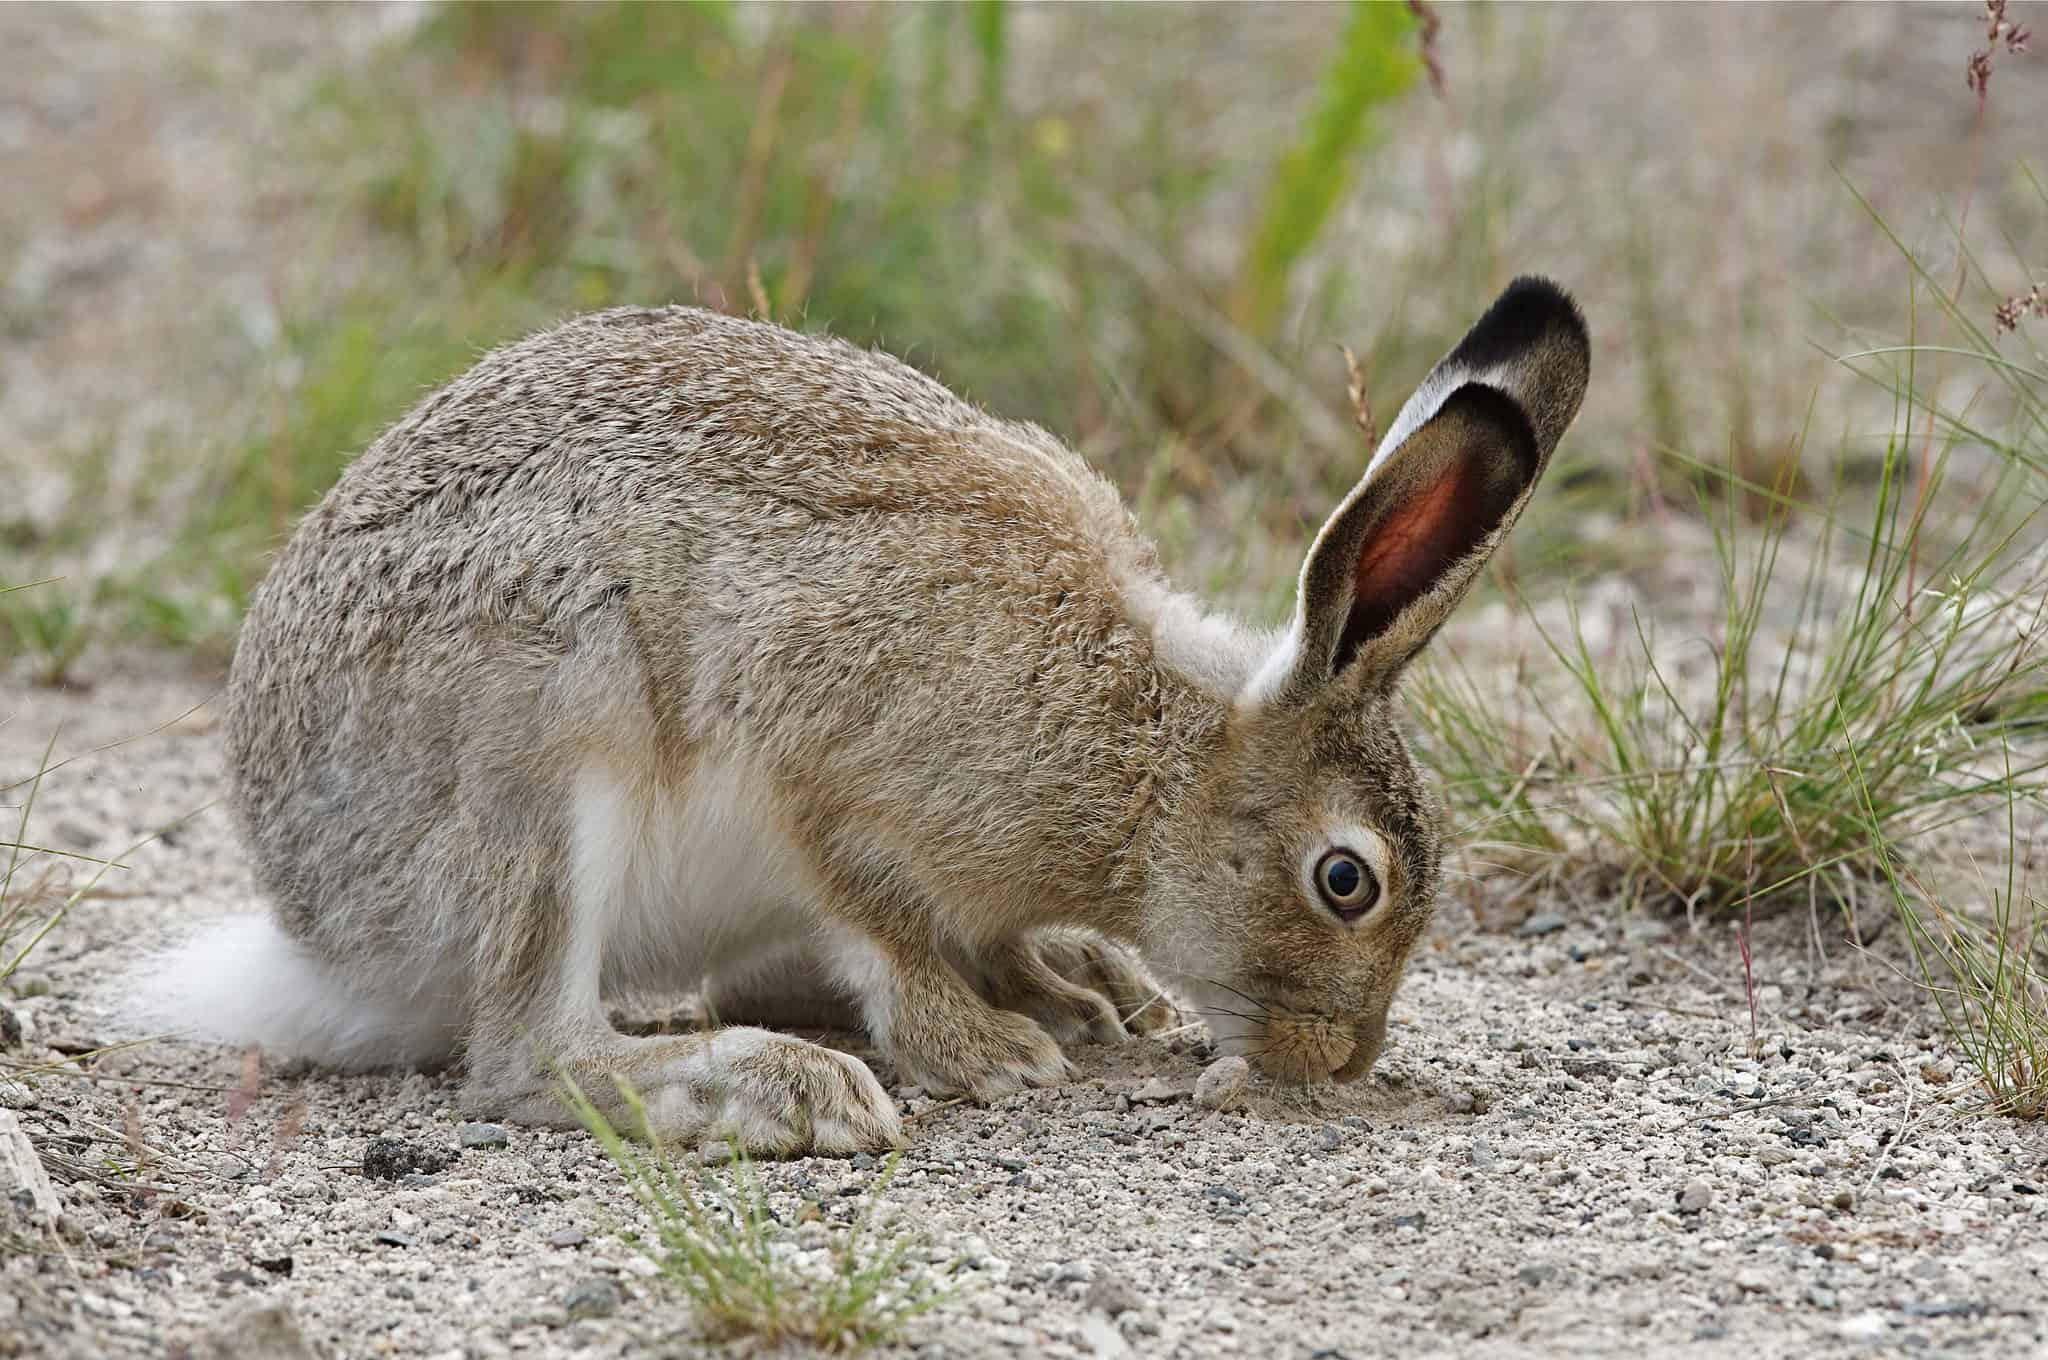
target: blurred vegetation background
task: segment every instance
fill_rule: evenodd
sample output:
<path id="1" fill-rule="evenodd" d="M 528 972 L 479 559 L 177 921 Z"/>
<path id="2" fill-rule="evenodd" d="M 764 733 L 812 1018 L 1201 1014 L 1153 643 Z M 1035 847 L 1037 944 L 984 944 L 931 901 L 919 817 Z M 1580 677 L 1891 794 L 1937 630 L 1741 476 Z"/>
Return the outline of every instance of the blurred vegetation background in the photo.
<path id="1" fill-rule="evenodd" d="M 620 303 L 696 302 L 888 346 L 996 411 L 1039 421 L 1082 448 L 1123 485 L 1188 583 L 1267 618 L 1283 613 L 1300 544 L 1362 464 L 1339 343 L 1359 352 L 1374 409 L 1386 414 L 1509 276 L 1542 270 L 1578 291 L 1596 327 L 1596 381 L 1586 414 L 1514 548 L 1513 573 L 1628 567 L 1707 462 L 1770 486 L 1792 465 L 1881 456 L 1893 412 L 1885 394 L 1842 381 L 1826 355 L 1899 340 L 1913 282 L 1875 216 L 1953 269 L 1956 202 L 1973 188 L 1974 239 L 1996 247 L 1965 272 L 1979 311 L 2042 256 L 2043 222 L 2015 168 L 2026 128 L 2048 125 L 2040 81 L 2005 78 L 1964 178 L 1975 108 L 1960 75 L 1978 23 L 1966 6 L 1592 8 L 1475 5 L 1420 12 L 1404 4 L 1034 6 L 982 0 L 957 6 L 491 5 L 203 10 L 44 9 L 5 18 L 20 106 L 7 180 L 31 188 L 0 211 L 7 359 L 0 401 L 0 565 L 8 582 L 64 578 L 7 606 L 6 642 L 59 675 L 93 641 L 168 639 L 217 664 L 268 550 L 377 430 L 484 349 L 573 311 Z"/>

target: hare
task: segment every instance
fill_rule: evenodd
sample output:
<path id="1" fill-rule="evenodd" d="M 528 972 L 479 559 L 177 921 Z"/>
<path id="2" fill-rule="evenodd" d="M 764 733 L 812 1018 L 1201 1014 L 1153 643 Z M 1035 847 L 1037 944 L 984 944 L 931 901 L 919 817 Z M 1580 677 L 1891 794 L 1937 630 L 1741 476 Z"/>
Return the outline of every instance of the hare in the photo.
<path id="1" fill-rule="evenodd" d="M 720 1019 L 857 1021 L 904 1081 L 985 1099 L 1067 1074 L 1059 1039 L 1119 1037 L 1151 996 L 1134 954 L 1206 1019 L 1218 1044 L 1288 1081 L 1352 1080 L 1373 1066 L 1407 957 L 1432 914 L 1441 820 L 1396 727 L 1395 685 L 1515 521 L 1582 398 L 1590 355 L 1577 306 L 1547 280 L 1516 280 L 1421 385 L 1306 553 L 1292 625 L 1275 633 L 1238 625 L 1172 588 L 1112 487 L 1042 429 L 989 416 L 897 360 L 841 342 L 691 308 L 619 309 L 578 318 L 489 354 L 378 438 L 298 527 L 255 596 L 233 660 L 225 719 L 234 808 L 272 911 L 220 923 L 155 960 L 137 1008 L 157 1024 L 344 1066 L 436 1063 L 463 1054 L 469 1105 L 519 1122 L 570 1123 L 557 1091 L 564 1072 L 617 1118 L 627 1081 L 643 1096 L 649 1133 L 677 1140 L 724 1136 L 763 1153 L 845 1153 L 901 1141 L 895 1105 L 863 1062 L 796 1037 L 738 1024 L 674 1037 L 627 1037 L 607 1022 L 609 990 L 697 981 Z"/>

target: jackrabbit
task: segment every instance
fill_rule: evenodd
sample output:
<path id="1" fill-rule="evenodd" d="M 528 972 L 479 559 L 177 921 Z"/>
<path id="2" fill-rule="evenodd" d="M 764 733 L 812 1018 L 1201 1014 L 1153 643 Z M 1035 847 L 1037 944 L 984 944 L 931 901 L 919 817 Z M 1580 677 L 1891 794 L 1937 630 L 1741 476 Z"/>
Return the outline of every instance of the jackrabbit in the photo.
<path id="1" fill-rule="evenodd" d="M 574 320 L 489 354 L 378 438 L 298 527 L 255 597 L 236 652 L 227 698 L 227 746 L 237 814 L 273 913 L 222 922 L 156 960 L 136 1010 L 154 1023 L 346 1066 L 433 1063 L 463 1051 L 473 1107 L 524 1122 L 563 1123 L 557 1067 L 617 1116 L 619 1078 L 639 1088 L 654 1131 L 671 1138 L 728 1137 L 763 1152 L 845 1152 L 900 1140 L 894 1104 L 859 1060 L 788 1035 L 738 1025 L 670 1038 L 620 1035 L 600 1001 L 610 989 L 708 981 L 711 1008 L 730 1018 L 848 1014 L 908 1082 L 985 1097 L 1061 1079 L 1068 1067 L 1054 1036 L 1116 1038 L 1147 993 L 1126 945 L 1206 1018 L 1218 1042 L 1285 1080 L 1355 1079 L 1380 1053 L 1390 998 L 1434 906 L 1440 819 L 1395 726 L 1394 687 L 1515 520 L 1584 393 L 1589 349 L 1577 307 L 1548 281 L 1518 279 L 1420 386 L 1306 555 L 1292 625 L 1276 635 L 1242 626 L 1172 589 L 1112 487 L 1041 429 L 988 416 L 900 362 L 841 342 L 690 308 L 611 310 Z"/>

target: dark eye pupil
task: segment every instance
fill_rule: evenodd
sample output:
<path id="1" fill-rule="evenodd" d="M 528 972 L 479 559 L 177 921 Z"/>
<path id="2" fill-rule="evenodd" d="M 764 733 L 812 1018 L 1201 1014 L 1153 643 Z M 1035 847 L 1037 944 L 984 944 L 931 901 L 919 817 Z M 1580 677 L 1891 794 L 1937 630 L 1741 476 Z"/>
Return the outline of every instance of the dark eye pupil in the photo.
<path id="1" fill-rule="evenodd" d="M 1340 898 L 1348 898 L 1356 892 L 1361 882 L 1361 873 L 1357 863 L 1344 859 L 1336 859 L 1326 869 L 1326 880 L 1331 893 Z"/>

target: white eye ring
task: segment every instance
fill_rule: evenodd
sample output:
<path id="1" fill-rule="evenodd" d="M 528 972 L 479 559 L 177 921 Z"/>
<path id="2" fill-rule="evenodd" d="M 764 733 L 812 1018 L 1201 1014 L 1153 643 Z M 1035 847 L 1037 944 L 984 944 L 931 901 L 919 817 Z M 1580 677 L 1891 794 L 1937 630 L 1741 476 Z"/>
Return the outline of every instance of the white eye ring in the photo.
<path id="1" fill-rule="evenodd" d="M 1326 838 L 1306 853 L 1301 862 L 1302 885 L 1317 910 L 1333 916 L 1346 925 L 1358 925 L 1385 902 L 1389 888 L 1388 862 L 1390 858 L 1386 842 L 1378 833 L 1359 825 L 1326 826 Z"/>
<path id="2" fill-rule="evenodd" d="M 1316 886 L 1325 904 L 1348 924 L 1360 918 L 1376 905 L 1382 891 L 1381 885 L 1371 866 L 1360 856 L 1347 848 L 1339 847 L 1327 851 L 1318 862 L 1315 872 Z"/>

